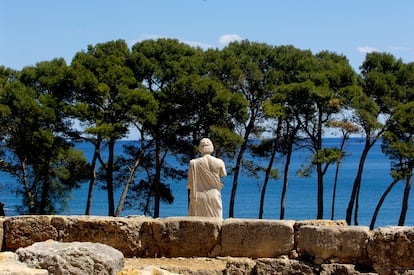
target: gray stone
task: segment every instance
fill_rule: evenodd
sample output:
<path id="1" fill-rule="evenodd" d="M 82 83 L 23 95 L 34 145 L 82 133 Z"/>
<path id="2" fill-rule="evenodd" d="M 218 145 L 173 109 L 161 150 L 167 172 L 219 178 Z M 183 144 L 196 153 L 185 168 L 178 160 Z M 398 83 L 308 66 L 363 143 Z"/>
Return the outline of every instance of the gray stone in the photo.
<path id="1" fill-rule="evenodd" d="M 30 267 L 36 268 L 47 269 L 50 274 L 112 274 L 116 274 L 123 269 L 123 254 L 119 251 L 107 245 L 87 242 L 83 243 L 79 242 L 65 243 L 50 240 L 48 241 L 36 243 L 28 247 L 16 250 L 19 260 L 25 263 Z"/>
<path id="2" fill-rule="evenodd" d="M 0 255 L 0 275 L 47 275 L 48 271 L 44 269 L 37 269 L 28 267 L 27 265 L 19 261 L 18 262 L 18 258 L 16 254 L 12 252 L 1 252 Z"/>

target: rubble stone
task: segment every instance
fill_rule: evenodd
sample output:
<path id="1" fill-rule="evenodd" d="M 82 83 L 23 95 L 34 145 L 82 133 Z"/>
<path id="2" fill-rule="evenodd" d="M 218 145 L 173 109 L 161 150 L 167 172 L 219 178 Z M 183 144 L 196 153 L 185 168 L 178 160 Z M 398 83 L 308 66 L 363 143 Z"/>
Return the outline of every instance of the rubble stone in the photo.
<path id="1" fill-rule="evenodd" d="M 254 271 L 256 263 L 254 260 L 247 258 L 236 258 L 228 257 L 227 261 L 226 268 L 223 273 L 223 274 L 227 275 L 244 274 L 255 274 Z"/>
<path id="2" fill-rule="evenodd" d="M 26 265 L 18 260 L 18 256 L 15 253 L 11 252 L 0 252 L 0 275 L 47 275 L 48 271 L 44 269 L 41 269 L 31 268 Z"/>
<path id="3" fill-rule="evenodd" d="M 274 259 L 257 259 L 255 269 L 255 274 L 276 274 L 297 275 L 301 275 L 305 274 L 310 275 L 315 274 L 319 274 L 315 269 L 315 267 L 311 264 L 303 262 L 298 260 L 294 260 L 287 258 L 278 258 Z"/>
<path id="4" fill-rule="evenodd" d="M 25 263 L 30 267 L 48 270 L 49 274 L 103 274 L 114 275 L 123 269 L 123 254 L 117 250 L 109 246 L 103 244 L 86 242 L 82 242 L 64 243 L 50 240 L 43 242 L 39 242 L 27 247 L 16 250 L 19 260 Z"/>

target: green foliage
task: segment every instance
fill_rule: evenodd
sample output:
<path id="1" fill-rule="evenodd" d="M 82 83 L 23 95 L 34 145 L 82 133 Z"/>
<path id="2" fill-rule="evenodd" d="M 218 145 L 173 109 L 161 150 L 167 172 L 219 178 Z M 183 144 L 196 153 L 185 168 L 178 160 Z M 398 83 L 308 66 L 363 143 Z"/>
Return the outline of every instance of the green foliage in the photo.
<path id="1" fill-rule="evenodd" d="M 387 53 L 369 53 L 361 67 L 361 75 L 357 76 L 345 56 L 327 51 L 315 53 L 290 46 L 276 46 L 247 41 L 233 42 L 223 49 L 209 49 L 204 51 L 172 39 L 139 41 L 129 49 L 125 41 L 117 40 L 88 46 L 86 50 L 77 53 L 68 67 L 61 57 L 16 71 L 0 66 L 0 137 L 2 142 L 0 168 L 17 178 L 22 188 L 15 191 L 23 193 L 26 207 L 22 212 L 52 213 L 60 211 L 73 188 L 77 188 L 86 179 L 94 180 L 91 176 L 97 167 L 88 164 L 80 153 L 75 151 L 69 140 L 88 140 L 95 146 L 100 167 L 100 179 L 110 194 L 127 181 L 135 163 L 139 160 L 139 169 L 134 177 L 127 203 L 131 206 L 136 199 L 142 212 L 158 215 L 160 201 L 171 203 L 173 198 L 168 182 L 184 178 L 187 172 L 174 169 L 166 161 L 166 156 L 173 154 L 183 164 L 198 154 L 196 148 L 200 138 L 209 137 L 214 141 L 216 155 L 231 159 L 237 156 L 233 188 L 237 187 L 238 170 L 243 166 L 252 177 L 264 172 L 275 180 L 280 177 L 279 170 L 272 168 L 274 156 L 290 158 L 294 149 L 303 144 L 311 150 L 313 158 L 300 169 L 299 174 L 308 177 L 315 169 L 318 174 L 318 192 L 322 195 L 323 177 L 330 164 L 340 161 L 345 153 L 335 148 L 324 148 L 322 138 L 327 127 L 340 129 L 344 137 L 360 131 L 367 137 L 367 151 L 384 132 L 383 151 L 392 159 L 392 174 L 401 179 L 409 174 L 413 155 L 412 140 L 414 85 L 414 64 L 406 64 Z M 131 126 L 137 128 L 143 140 L 133 148 L 125 148 L 126 157 L 120 158 L 113 149 L 115 142 L 126 137 Z M 270 162 L 267 168 L 245 158 L 246 149 Z M 318 199 L 318 217 L 322 217 L 323 199 L 321 195 Z M 259 137 L 261 142 L 255 146 L 248 144 L 252 137 Z M 99 153 L 108 149 L 108 158 L 104 161 Z M 79 129 L 72 129 L 73 120 L 79 121 Z M 339 115 L 349 116 L 339 121 Z M 289 168 L 287 163 L 284 172 L 288 173 Z M 284 188 L 288 187 L 286 174 Z"/>
<path id="2" fill-rule="evenodd" d="M 343 154 L 344 153 L 340 150 L 336 148 L 324 148 L 320 150 L 313 156 L 313 163 L 328 164 L 330 164 L 336 162 L 340 160 Z"/>
<path id="3" fill-rule="evenodd" d="M 276 146 L 278 147 L 281 144 L 275 144 L 274 139 L 262 139 L 260 143 L 254 143 L 249 145 L 250 150 L 254 156 L 264 159 L 266 159 L 270 157 L 273 151 L 273 147 Z M 256 161 L 252 161 L 245 159 L 243 161 L 243 168 L 247 170 L 249 176 L 258 178 L 261 172 L 265 173 L 268 168 L 260 164 Z M 275 180 L 279 180 L 281 177 L 279 169 L 274 168 L 269 171 L 269 177 Z M 280 152 L 280 147 L 275 151 Z"/>
<path id="4" fill-rule="evenodd" d="M 327 123 L 327 127 L 340 129 L 343 135 L 343 138 L 348 139 L 350 134 L 354 134 L 359 132 L 360 131 L 360 127 L 357 126 L 357 125 L 346 119 L 342 120 L 334 120 L 330 121 Z"/>
<path id="5" fill-rule="evenodd" d="M 15 177 L 20 185 L 16 186 L 15 192 L 22 195 L 23 203 L 19 209 L 22 213 L 37 214 L 53 214 L 61 211 L 64 207 L 72 189 L 78 188 L 80 183 L 87 179 L 88 164 L 82 152 L 74 150 L 72 145 L 64 139 L 65 134 L 70 131 L 65 122 L 66 117 L 63 111 L 66 101 L 71 101 L 67 96 L 67 78 L 59 73 L 66 73 L 65 64 L 60 60 L 55 60 L 49 63 L 45 62 L 40 63 L 35 67 L 29 67 L 24 69 L 18 78 L 12 79 L 4 84 L 0 100 L 2 105 L 7 107 L 9 111 L 1 116 L 1 127 L 3 134 L 2 147 L 5 153 L 2 160 L 1 170 Z"/>
<path id="6" fill-rule="evenodd" d="M 365 140 L 365 145 L 360 159 L 359 168 L 354 183 L 350 199 L 348 205 L 346 217 L 347 222 L 350 223 L 353 210 L 354 207 L 358 209 L 358 196 L 360 188 L 365 159 L 370 149 L 383 135 L 392 122 L 394 113 L 401 102 L 407 102 L 407 98 L 410 98 L 406 92 L 412 89 L 412 77 L 410 85 L 409 70 L 400 60 L 396 60 L 395 57 L 387 53 L 382 53 L 374 52 L 367 55 L 361 67 L 361 73 L 360 84 L 362 93 L 353 100 L 352 105 L 355 111 L 354 119 L 361 127 Z M 354 211 L 354 221 L 357 225 L 357 211 Z"/>
<path id="7" fill-rule="evenodd" d="M 312 175 L 314 167 L 315 166 L 307 164 L 309 165 L 302 164 L 300 168 L 297 170 L 296 175 L 300 177 L 310 177 Z"/>
<path id="8" fill-rule="evenodd" d="M 145 153 L 140 161 L 140 168 L 139 173 L 134 176 L 134 180 L 126 199 L 125 207 L 129 209 L 134 209 L 142 211 L 145 215 L 154 215 L 154 209 L 153 207 L 155 194 L 154 184 L 155 176 L 155 167 L 153 162 L 154 156 L 154 151 L 152 150 L 144 149 Z M 169 204 L 173 203 L 174 197 L 170 188 L 168 181 L 182 180 L 186 176 L 185 172 L 178 169 L 167 162 L 164 162 L 162 166 L 160 184 L 160 201 Z M 133 165 L 134 156 L 140 155 L 143 149 L 131 143 L 124 146 L 125 155 L 131 157 L 121 157 L 116 160 L 115 167 L 115 184 L 119 186 L 124 184 L 129 174 L 129 170 Z"/>
<path id="9" fill-rule="evenodd" d="M 74 76 L 75 94 L 75 103 L 69 110 L 74 117 L 87 125 L 87 133 L 104 137 L 108 139 L 118 139 L 126 135 L 130 123 L 128 112 L 131 105 L 125 99 L 131 91 L 137 87 L 133 73 L 127 65 L 130 54 L 127 44 L 122 40 L 117 40 L 99 44 L 95 46 L 88 46 L 87 52 L 78 52 L 73 59 L 72 64 Z"/>
<path id="10" fill-rule="evenodd" d="M 191 111 L 196 111 L 191 103 L 193 102 L 196 94 L 205 92 L 206 97 L 213 96 L 219 88 L 214 81 L 206 80 L 195 75 L 198 69 L 193 67 L 193 61 L 198 62 L 198 51 L 185 44 L 172 39 L 147 40 L 133 45 L 129 65 L 132 69 L 137 80 L 153 97 L 157 103 L 157 108 L 152 120 L 146 119 L 142 120 L 141 136 L 148 137 L 154 141 L 155 146 L 148 149 L 153 158 L 152 167 L 150 176 L 153 180 L 149 181 L 148 187 L 151 188 L 149 200 L 153 198 L 153 216 L 158 218 L 160 203 L 164 194 L 169 188 L 162 180 L 162 171 L 165 164 L 165 155 L 170 152 L 175 152 L 178 158 L 184 153 L 191 155 L 193 141 L 189 140 L 189 136 L 194 135 L 192 126 L 197 123 L 189 123 L 192 115 Z M 202 131 L 198 126 L 197 131 Z M 200 95 L 200 99 L 205 98 Z"/>
<path id="11" fill-rule="evenodd" d="M 405 79 L 400 77 L 404 66 L 402 60 L 397 60 L 391 54 L 374 52 L 367 55 L 366 58 L 361 67 L 361 74 L 364 79 L 363 85 L 364 93 L 375 101 L 378 105 L 382 113 L 388 114 L 393 111 L 394 106 L 398 105 L 399 101 L 405 97 L 404 89 Z"/>
<path id="12" fill-rule="evenodd" d="M 392 121 L 388 129 L 384 134 L 382 149 L 385 154 L 387 154 L 392 161 L 391 171 L 393 177 L 400 179 L 406 178 L 408 172 L 410 176 L 412 172 L 411 170 L 414 165 L 414 117 L 413 112 L 414 102 L 410 102 L 405 104 L 403 103 L 398 106 Z"/>

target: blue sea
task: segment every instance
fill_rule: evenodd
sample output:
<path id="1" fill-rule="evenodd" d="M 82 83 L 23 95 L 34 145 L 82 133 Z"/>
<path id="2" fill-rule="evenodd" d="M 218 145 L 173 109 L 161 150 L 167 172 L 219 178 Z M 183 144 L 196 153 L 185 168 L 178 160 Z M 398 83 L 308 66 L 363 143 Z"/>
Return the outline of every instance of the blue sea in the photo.
<path id="1" fill-rule="evenodd" d="M 307 178 L 297 177 L 296 172 L 301 166 L 310 160 L 310 152 L 301 150 L 294 153 L 290 170 L 285 207 L 285 219 L 292 220 L 300 220 L 315 219 L 317 211 L 317 187 L 316 172 Z M 375 208 L 381 196 L 392 180 L 390 173 L 390 161 L 381 151 L 381 143 L 379 142 L 371 149 L 365 164 L 360 194 L 358 218 L 359 225 L 369 226 Z M 340 167 L 336 194 L 334 219 L 345 219 L 346 211 L 363 146 L 363 141 L 359 138 L 351 138 L 344 149 L 348 152 Z M 257 178 L 250 178 L 243 174 L 239 176 L 239 183 L 235 199 L 234 218 L 258 218 L 261 190 L 264 174 Z M 401 182 L 396 185 L 385 201 L 378 215 L 375 227 L 397 225 L 400 214 L 405 183 Z M 161 204 L 160 217 L 187 216 L 187 197 L 186 180 L 179 181 L 173 181 L 169 183 L 175 199 L 173 204 Z M 278 180 L 271 179 L 268 185 L 265 200 L 263 218 L 268 219 L 279 219 L 280 211 L 280 201 L 282 189 L 282 179 Z M 6 174 L 0 174 L 0 201 L 5 203 L 6 216 L 18 215 L 14 207 L 20 203 L 20 199 L 10 192 L 10 188 L 15 184 Z M 85 211 L 88 188 L 87 183 L 80 188 L 74 191 L 67 210 L 60 214 L 73 215 L 83 215 Z M 330 220 L 335 166 L 331 165 L 324 179 L 324 218 Z M 107 215 L 107 195 L 105 191 L 95 187 L 91 215 Z M 229 204 L 233 178 L 233 173 L 223 178 L 224 186 L 222 193 L 224 218 L 228 218 Z M 405 225 L 414 226 L 413 195 L 411 195 L 409 201 L 409 207 L 406 218 Z M 90 159 L 93 153 L 92 146 L 86 143 L 79 143 L 78 148 L 84 151 L 86 157 Z M 339 146 L 340 138 L 324 138 L 324 146 L 329 147 Z M 143 215 L 139 211 L 126 209 L 122 212 L 122 216 L 135 215 Z M 275 165 L 283 172 L 284 159 L 277 159 Z M 120 141 L 117 145 L 117 154 L 122 154 L 122 144 L 130 141 Z M 116 208 L 122 189 L 115 192 L 115 208 Z M 227 160 L 226 165 L 229 173 L 232 163 Z M 265 163 L 260 159 L 253 159 L 253 161 Z M 185 170 L 188 168 L 180 166 Z"/>

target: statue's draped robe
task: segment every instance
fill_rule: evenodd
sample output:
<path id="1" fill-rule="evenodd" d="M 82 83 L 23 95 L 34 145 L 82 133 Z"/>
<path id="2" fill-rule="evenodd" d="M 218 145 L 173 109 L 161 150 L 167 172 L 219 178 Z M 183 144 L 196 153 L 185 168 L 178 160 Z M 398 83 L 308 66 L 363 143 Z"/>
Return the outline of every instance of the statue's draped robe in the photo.
<path id="1" fill-rule="evenodd" d="M 190 191 L 190 203 L 188 212 L 189 216 L 222 217 L 222 200 L 220 191 L 224 184 L 221 182 L 220 177 L 226 176 L 225 166 L 223 161 L 210 155 L 204 155 L 204 156 L 190 161 L 187 187 Z"/>

